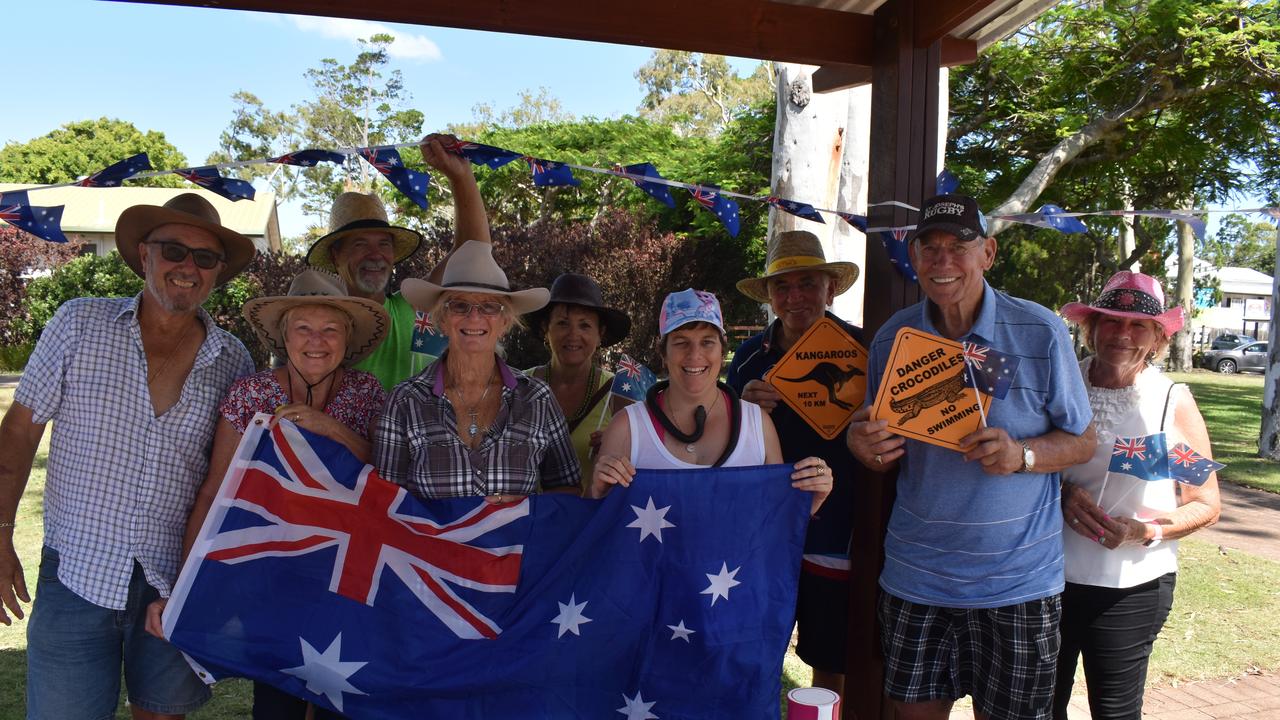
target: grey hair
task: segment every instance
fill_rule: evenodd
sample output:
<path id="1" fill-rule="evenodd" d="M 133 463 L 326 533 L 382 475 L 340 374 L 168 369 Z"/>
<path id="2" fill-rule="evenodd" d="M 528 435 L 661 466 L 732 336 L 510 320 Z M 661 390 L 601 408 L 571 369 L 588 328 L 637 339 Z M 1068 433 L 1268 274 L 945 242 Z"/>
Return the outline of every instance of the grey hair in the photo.
<path id="1" fill-rule="evenodd" d="M 506 326 L 499 339 L 503 339 L 512 329 L 518 327 L 525 330 L 526 325 L 522 317 L 515 312 L 509 298 L 503 295 L 488 295 L 483 293 L 463 292 L 443 292 L 438 297 L 427 313 L 432 323 L 443 333 L 445 325 L 445 318 L 448 314 L 445 307 L 449 301 L 462 295 L 475 295 L 495 298 L 502 306 L 501 316 Z"/>

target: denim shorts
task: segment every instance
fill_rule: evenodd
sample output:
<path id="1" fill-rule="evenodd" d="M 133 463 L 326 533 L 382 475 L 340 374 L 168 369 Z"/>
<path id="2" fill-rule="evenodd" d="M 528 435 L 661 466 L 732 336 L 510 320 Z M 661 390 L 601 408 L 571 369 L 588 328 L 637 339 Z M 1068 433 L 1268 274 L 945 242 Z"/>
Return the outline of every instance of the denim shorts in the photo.
<path id="1" fill-rule="evenodd" d="M 141 566 L 135 562 L 125 611 L 112 610 L 90 603 L 62 585 L 57 576 L 59 560 L 55 549 L 44 547 L 35 598 L 28 627 L 27 672 L 28 720 L 65 720 L 72 717 L 87 720 L 111 720 L 118 706 L 122 663 L 130 705 L 140 709 L 163 714 L 186 714 L 202 706 L 212 696 L 208 687 L 200 681 L 174 646 L 145 632 L 146 606 L 158 597 L 158 592 L 147 584 Z"/>

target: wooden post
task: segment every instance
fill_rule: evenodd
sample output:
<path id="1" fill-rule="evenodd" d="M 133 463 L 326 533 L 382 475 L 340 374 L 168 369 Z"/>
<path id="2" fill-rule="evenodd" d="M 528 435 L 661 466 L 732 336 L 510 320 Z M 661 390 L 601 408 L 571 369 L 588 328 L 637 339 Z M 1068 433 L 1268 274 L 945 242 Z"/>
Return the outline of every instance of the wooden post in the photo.
<path id="1" fill-rule="evenodd" d="M 928 4 L 910 0 L 889 0 L 875 12 L 868 203 L 897 200 L 917 207 L 934 192 L 937 173 L 941 39 L 921 50 L 914 45 L 917 21 L 928 11 Z M 876 615 L 879 576 L 883 563 L 883 542 L 895 491 L 895 476 L 877 473 L 864 484 L 854 511 L 851 557 L 851 597 L 844 712 L 845 719 L 872 720 L 887 716 L 890 709 L 883 695 L 883 667 Z M 893 313 L 921 299 L 919 287 L 896 272 L 877 236 L 868 238 L 865 267 L 864 328 L 868 340 Z M 917 214 L 897 206 L 869 207 L 869 227 L 914 225 Z"/>

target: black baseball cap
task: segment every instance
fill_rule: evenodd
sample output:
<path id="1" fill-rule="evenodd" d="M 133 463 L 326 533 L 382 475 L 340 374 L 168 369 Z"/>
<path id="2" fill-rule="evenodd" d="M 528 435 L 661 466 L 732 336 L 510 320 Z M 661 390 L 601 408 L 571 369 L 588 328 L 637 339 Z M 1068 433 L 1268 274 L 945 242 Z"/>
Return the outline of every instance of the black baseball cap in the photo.
<path id="1" fill-rule="evenodd" d="M 968 196 L 956 194 L 945 194 L 932 197 L 924 202 L 917 225 L 910 237 L 911 241 L 923 233 L 935 230 L 941 230 L 949 233 L 963 241 L 968 241 L 986 237 L 988 232 L 987 222 L 975 199 Z"/>

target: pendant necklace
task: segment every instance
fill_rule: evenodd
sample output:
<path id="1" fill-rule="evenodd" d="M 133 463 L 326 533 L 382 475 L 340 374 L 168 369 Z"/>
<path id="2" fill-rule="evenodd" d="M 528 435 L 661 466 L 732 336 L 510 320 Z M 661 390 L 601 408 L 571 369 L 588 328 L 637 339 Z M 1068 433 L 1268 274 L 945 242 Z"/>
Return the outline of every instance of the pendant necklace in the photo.
<path id="1" fill-rule="evenodd" d="M 698 405 L 694 411 L 694 419 L 695 427 L 693 432 L 687 434 L 682 431 L 670 420 L 670 426 L 666 428 L 676 439 L 685 444 L 685 452 L 692 455 L 696 453 L 695 444 L 700 440 L 704 433 L 706 420 L 709 412 L 704 406 Z M 712 412 L 717 405 L 721 394 L 718 388 L 711 407 Z"/>
<path id="2" fill-rule="evenodd" d="M 492 386 L 494 377 L 497 372 L 496 366 L 494 372 L 490 377 L 478 401 L 467 410 L 470 421 L 467 430 L 472 439 L 479 433 L 478 418 L 479 408 L 487 397 Z M 447 390 L 445 394 L 447 397 Z"/>

